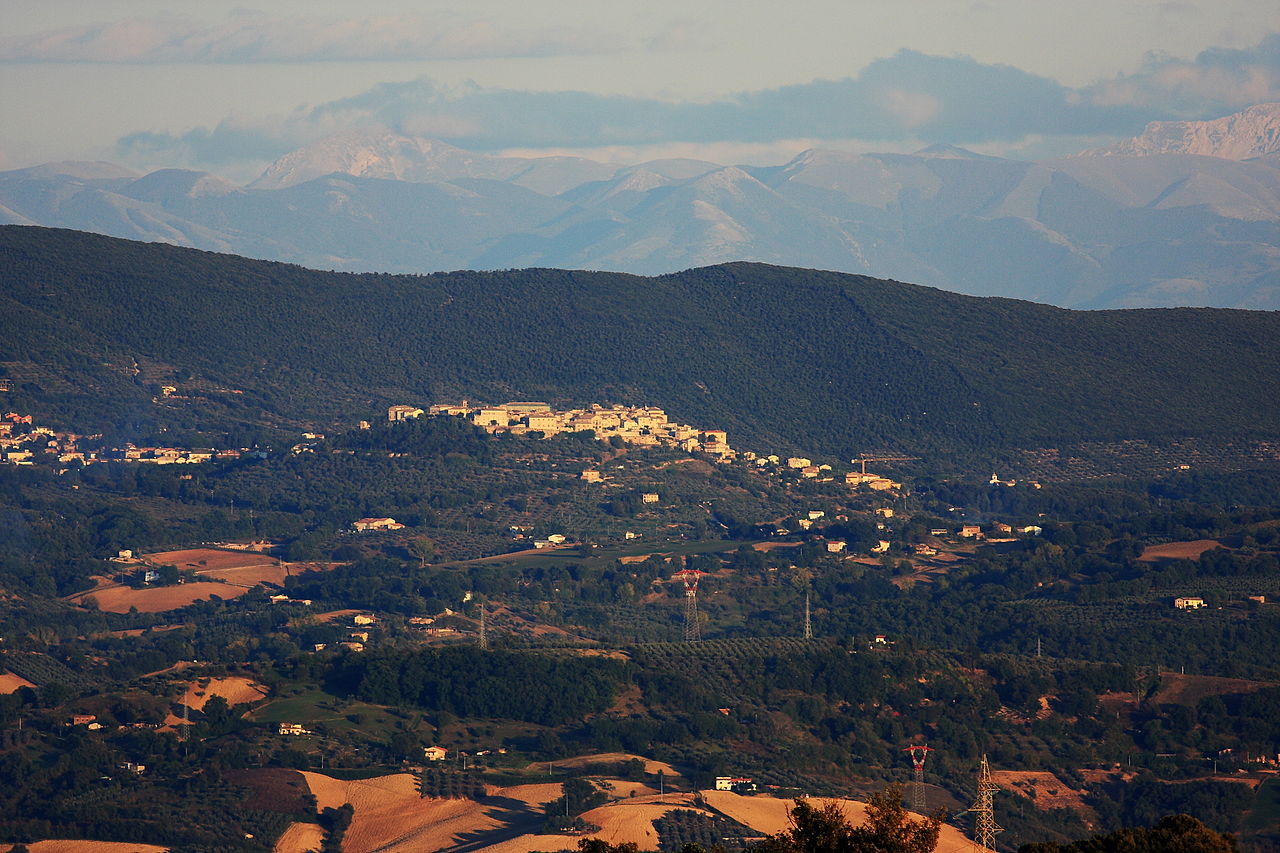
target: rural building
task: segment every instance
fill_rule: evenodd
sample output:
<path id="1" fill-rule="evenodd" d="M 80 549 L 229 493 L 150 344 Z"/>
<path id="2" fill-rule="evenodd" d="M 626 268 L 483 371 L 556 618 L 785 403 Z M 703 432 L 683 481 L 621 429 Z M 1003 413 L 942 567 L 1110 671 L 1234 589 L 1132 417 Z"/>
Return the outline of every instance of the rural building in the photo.
<path id="1" fill-rule="evenodd" d="M 871 548 L 871 553 L 886 553 L 890 548 L 890 542 L 885 540 L 878 540 L 877 544 Z"/>
<path id="2" fill-rule="evenodd" d="M 602 478 L 601 472 L 597 470 L 584 470 L 580 476 L 583 481 L 588 482 L 601 482 Z"/>
<path id="3" fill-rule="evenodd" d="M 1266 604 L 1266 595 L 1249 595 L 1246 600 L 1260 604 Z"/>
<path id="4" fill-rule="evenodd" d="M 786 460 L 786 464 L 788 468 L 797 469 L 803 469 L 811 466 L 812 462 L 810 459 L 801 457 L 791 457 Z"/>
<path id="5" fill-rule="evenodd" d="M 659 502 L 659 495 L 656 493 L 645 493 L 641 495 L 642 503 L 649 504 Z"/>
<path id="6" fill-rule="evenodd" d="M 820 467 L 811 465 L 800 469 L 801 477 L 810 479 L 817 478 L 820 472 Z"/>
<path id="7" fill-rule="evenodd" d="M 282 722 L 278 724 L 278 734 L 284 736 L 298 736 L 307 735 L 311 733 L 302 724 L 298 723 Z"/>
<path id="8" fill-rule="evenodd" d="M 1017 528 L 1017 532 L 1029 535 L 1040 535 L 1042 532 L 1042 528 L 1035 525 L 1028 525 Z"/>
<path id="9" fill-rule="evenodd" d="M 352 527 L 359 532 L 364 532 L 374 530 L 389 530 L 391 531 L 403 529 L 405 525 L 399 523 L 393 518 L 388 517 L 374 518 L 373 517 L 360 519 L 353 523 Z"/>
<path id="10" fill-rule="evenodd" d="M 875 510 L 876 515 L 886 519 L 894 517 L 894 509 L 887 507 L 880 507 Z"/>
<path id="11" fill-rule="evenodd" d="M 963 525 L 959 532 L 959 536 L 963 538 L 976 538 L 982 535 L 981 527 L 978 525 Z"/>
<path id="12" fill-rule="evenodd" d="M 376 618 L 370 615 L 362 614 L 356 614 L 353 618 L 353 624 L 357 626 L 371 625 L 376 622 Z"/>
<path id="13" fill-rule="evenodd" d="M 717 776 L 715 779 L 715 790 L 720 791 L 732 791 L 736 788 L 741 787 L 752 789 L 755 787 L 752 779 L 747 777 L 739 777 Z"/>
<path id="14" fill-rule="evenodd" d="M 424 413 L 423 409 L 407 405 L 395 405 L 388 408 L 388 421 L 395 422 L 421 417 Z"/>
<path id="15" fill-rule="evenodd" d="M 847 545 L 846 541 L 836 540 L 826 542 L 826 550 L 830 553 L 840 553 L 845 551 Z"/>
<path id="16" fill-rule="evenodd" d="M 1199 597 L 1180 597 L 1175 599 L 1174 604 L 1175 608 L 1181 610 L 1197 610 L 1205 607 L 1206 605 L 1203 599 Z"/>
<path id="17" fill-rule="evenodd" d="M 423 748 L 424 759 L 428 761 L 439 761 L 444 760 L 447 756 L 447 750 L 439 746 L 428 746 Z"/>

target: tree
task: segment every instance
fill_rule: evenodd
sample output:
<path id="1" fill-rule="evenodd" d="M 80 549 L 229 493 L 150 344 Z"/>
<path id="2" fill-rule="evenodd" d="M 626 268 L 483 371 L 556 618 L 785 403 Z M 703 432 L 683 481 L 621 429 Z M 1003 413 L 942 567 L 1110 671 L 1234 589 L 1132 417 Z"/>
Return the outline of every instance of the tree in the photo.
<path id="1" fill-rule="evenodd" d="M 435 543 L 430 539 L 426 537 L 416 537 L 408 541 L 407 546 L 410 553 L 419 560 L 420 568 L 425 568 L 427 564 L 435 554 L 436 550 Z"/>
<path id="2" fill-rule="evenodd" d="M 1068 844 L 1059 844 L 1047 842 L 1027 844 L 1019 848 L 1019 853 L 1106 853 L 1123 849 L 1129 853 L 1237 853 L 1238 847 L 1234 835 L 1217 833 L 1189 815 L 1179 814 L 1164 817 L 1153 827 L 1126 828 Z"/>
<path id="3" fill-rule="evenodd" d="M 881 792 L 870 796 L 867 801 L 865 822 L 858 826 L 851 826 L 839 804 L 833 802 L 817 807 L 806 800 L 797 800 L 790 814 L 792 829 L 771 836 L 751 849 L 755 853 L 931 853 L 937 843 L 942 815 L 937 814 L 920 821 L 910 821 L 901 802 L 901 788 L 892 786 Z"/>

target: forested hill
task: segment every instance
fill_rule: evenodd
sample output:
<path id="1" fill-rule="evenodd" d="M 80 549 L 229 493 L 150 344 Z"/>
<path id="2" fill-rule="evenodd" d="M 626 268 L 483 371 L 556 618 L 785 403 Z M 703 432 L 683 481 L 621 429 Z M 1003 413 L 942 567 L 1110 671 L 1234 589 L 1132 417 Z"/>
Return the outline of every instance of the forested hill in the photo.
<path id="1" fill-rule="evenodd" d="M 1213 309 L 1076 312 L 1005 299 L 977 298 L 859 276 L 737 262 L 658 277 L 543 269 L 416 276 L 336 273 L 63 230 L 8 225 L 0 229 L 0 373 L 10 386 L 0 403 L 71 429 L 111 427 L 144 435 L 195 428 L 222 430 L 241 424 L 348 424 L 390 403 L 457 399 L 631 402 L 661 405 L 682 421 L 728 429 L 736 446 L 846 454 L 867 450 L 979 451 L 1093 440 L 1280 436 L 1280 314 Z M 152 402 L 162 384 L 178 387 L 174 400 Z"/>

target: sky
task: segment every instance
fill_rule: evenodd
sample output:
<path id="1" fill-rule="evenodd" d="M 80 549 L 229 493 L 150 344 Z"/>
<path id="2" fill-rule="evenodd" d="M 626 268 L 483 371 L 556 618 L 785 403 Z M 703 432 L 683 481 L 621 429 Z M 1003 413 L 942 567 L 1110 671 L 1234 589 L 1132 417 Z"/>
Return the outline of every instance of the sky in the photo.
<path id="1" fill-rule="evenodd" d="M 939 142 L 991 154 L 1027 158 L 1057 156 L 1136 134 L 1151 120 L 1218 117 L 1259 102 L 1280 101 L 1280 10 L 1273 0 L 799 0 L 785 3 L 750 0 L 368 0 L 360 4 L 316 0 L 0 0 L 0 170 L 65 159 L 102 159 L 136 168 L 193 167 L 247 182 L 281 154 L 334 133 L 371 126 L 437 139 L 474 150 L 526 154 L 572 153 L 622 163 L 667 156 L 691 156 L 723 163 L 777 164 L 812 146 L 860 151 L 910 151 Z"/>

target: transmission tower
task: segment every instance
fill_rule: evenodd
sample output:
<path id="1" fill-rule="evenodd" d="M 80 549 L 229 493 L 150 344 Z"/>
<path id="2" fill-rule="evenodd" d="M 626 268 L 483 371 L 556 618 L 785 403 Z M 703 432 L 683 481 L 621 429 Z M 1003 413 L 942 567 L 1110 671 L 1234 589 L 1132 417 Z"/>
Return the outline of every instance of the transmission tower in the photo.
<path id="1" fill-rule="evenodd" d="M 684 569 L 674 573 L 673 577 L 681 579 L 685 589 L 685 606 L 683 639 L 687 642 L 696 642 L 700 640 L 700 629 L 697 605 L 697 589 L 699 579 L 703 572 L 693 569 Z"/>
<path id="2" fill-rule="evenodd" d="M 479 626 L 478 643 L 481 650 L 488 650 L 488 640 L 486 628 L 486 612 L 483 602 L 479 607 Z"/>
<path id="3" fill-rule="evenodd" d="M 1003 829 L 995 823 L 993 807 L 993 793 L 1000 788 L 992 781 L 988 757 L 984 754 L 981 760 L 978 777 L 978 791 L 976 800 L 970 810 L 975 814 L 975 830 L 974 843 L 976 848 L 995 849 L 995 835 Z"/>
<path id="4" fill-rule="evenodd" d="M 924 771 L 927 754 L 935 750 L 925 745 L 912 745 L 907 747 L 903 751 L 909 754 L 913 765 L 914 775 L 910 793 L 911 810 L 919 814 L 927 814 L 927 796 L 924 781 Z"/>
<path id="5" fill-rule="evenodd" d="M 803 635 L 804 639 L 809 640 L 813 639 L 810 604 L 810 591 L 806 590 L 804 618 L 804 630 Z"/>

